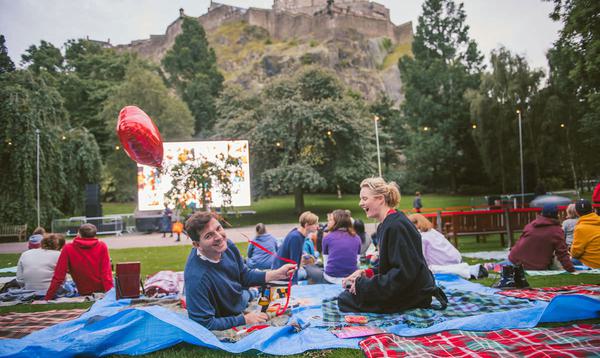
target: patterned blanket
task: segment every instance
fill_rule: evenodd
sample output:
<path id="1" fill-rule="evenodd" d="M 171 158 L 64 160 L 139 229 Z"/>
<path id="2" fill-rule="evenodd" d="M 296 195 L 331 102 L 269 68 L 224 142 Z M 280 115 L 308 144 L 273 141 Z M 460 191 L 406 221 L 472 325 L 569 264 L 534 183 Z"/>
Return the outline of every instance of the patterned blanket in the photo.
<path id="1" fill-rule="evenodd" d="M 500 331 L 480 332 L 453 330 L 426 336 L 408 338 L 390 334 L 383 334 L 370 337 L 360 342 L 360 346 L 367 358 L 394 357 L 537 357 L 575 357 L 596 356 L 600 355 L 600 325 L 586 325 L 582 324 L 565 327 L 520 329 L 505 329 Z"/>
<path id="2" fill-rule="evenodd" d="M 447 310 L 421 309 L 416 309 L 408 310 L 402 313 L 392 314 L 358 313 L 344 313 L 339 310 L 336 298 L 325 299 L 322 305 L 323 317 L 322 322 L 313 322 L 313 325 L 320 326 L 337 327 L 346 325 L 344 316 L 359 314 L 368 318 L 368 326 L 385 327 L 401 324 L 406 324 L 410 327 L 417 328 L 426 328 L 449 319 L 472 316 L 486 313 L 499 312 L 530 307 L 532 303 L 526 300 L 492 295 L 486 295 L 470 291 L 451 290 L 443 289 L 449 300 Z"/>
<path id="3" fill-rule="evenodd" d="M 31 333 L 53 325 L 78 318 L 82 314 L 88 310 L 86 309 L 73 309 L 69 310 L 53 310 L 41 312 L 27 313 L 9 313 L 0 316 L 0 338 L 21 338 Z"/>
<path id="4" fill-rule="evenodd" d="M 497 293 L 505 296 L 535 300 L 549 301 L 558 295 L 571 295 L 575 294 L 596 296 L 600 296 L 600 285 L 585 284 L 581 285 L 577 285 L 554 287 L 536 288 L 530 289 L 497 291 Z"/>

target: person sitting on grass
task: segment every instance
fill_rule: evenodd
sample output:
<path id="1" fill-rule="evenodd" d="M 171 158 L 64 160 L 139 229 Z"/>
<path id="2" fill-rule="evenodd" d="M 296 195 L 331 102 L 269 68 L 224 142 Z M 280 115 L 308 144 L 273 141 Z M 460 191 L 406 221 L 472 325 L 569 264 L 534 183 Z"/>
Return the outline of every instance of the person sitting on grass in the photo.
<path id="1" fill-rule="evenodd" d="M 351 218 L 347 211 L 338 209 L 332 212 L 332 226 L 328 228 L 330 233 L 323 239 L 323 246 L 324 280 L 329 283 L 341 284 L 343 278 L 347 277 L 357 269 L 360 256 L 361 242 L 352 225 Z"/>
<path id="2" fill-rule="evenodd" d="M 306 211 L 301 214 L 299 218 L 299 226 L 290 231 L 285 238 L 282 244 L 278 249 L 277 254 L 280 257 L 292 260 L 297 263 L 301 263 L 305 239 L 310 233 L 318 231 L 318 216 L 309 211 Z M 286 262 L 275 257 L 272 264 L 272 269 L 277 269 L 283 266 Z M 306 271 L 302 269 L 302 275 L 298 272 L 294 273 L 293 282 L 295 284 L 299 281 L 297 280 L 306 278 Z"/>
<path id="3" fill-rule="evenodd" d="M 96 227 L 92 224 L 82 224 L 78 230 L 78 234 L 72 242 L 65 245 L 62 250 L 59 257 L 50 286 L 46 294 L 45 299 L 50 300 L 54 299 L 56 292 L 64 282 L 67 272 L 70 273 L 80 295 L 88 295 L 97 292 L 105 292 L 113 288 L 113 282 L 110 259 L 108 249 L 105 243 L 100 241 L 96 237 Z"/>
<path id="4" fill-rule="evenodd" d="M 45 296 L 51 282 L 60 253 L 60 240 L 63 235 L 57 234 L 49 234 L 44 236 L 41 242 L 41 247 L 36 249 L 31 249 L 23 252 L 18 261 L 16 280 L 25 290 L 34 290 L 38 296 Z"/>
<path id="5" fill-rule="evenodd" d="M 396 210 L 400 197 L 398 186 L 393 182 L 388 183 L 381 178 L 364 179 L 360 186 L 360 206 L 369 218 L 377 220 L 380 224 L 377 230 L 377 239 L 380 255 L 379 268 L 356 271 L 342 282 L 347 289 L 338 296 L 338 304 L 341 311 L 352 312 L 394 313 L 413 308 L 431 308 L 432 297 L 436 297 L 441 304 L 441 308 L 446 308 L 448 300 L 442 290 L 436 286 L 433 275 L 429 269 L 423 255 L 420 233 L 402 212 Z"/>
<path id="6" fill-rule="evenodd" d="M 251 244 L 248 246 L 247 257 L 247 264 L 249 268 L 265 270 L 270 269 L 273 261 L 273 256 Z M 255 226 L 256 235 L 253 241 L 272 252 L 277 252 L 277 242 L 275 237 L 268 233 L 264 224 L 260 223 Z"/>
<path id="7" fill-rule="evenodd" d="M 600 268 L 600 217 L 593 211 L 591 202 L 585 199 L 580 199 L 576 204 L 576 211 L 580 217 L 578 222 L 575 227 L 573 237 L 573 242 L 571 248 L 571 254 L 576 264 L 583 264 L 591 268 Z"/>
<path id="8" fill-rule="evenodd" d="M 193 247 L 188 257 L 184 271 L 184 289 L 188 314 L 189 318 L 197 322 L 210 330 L 223 330 L 242 325 L 251 325 L 267 321 L 268 317 L 266 313 L 258 312 L 243 313 L 253 297 L 248 288 L 252 286 L 261 285 L 271 281 L 288 279 L 294 272 L 296 265 L 286 264 L 276 270 L 264 271 L 250 269 L 245 265 L 238 249 L 233 242 L 227 239 L 225 231 L 217 219 L 212 213 L 205 211 L 197 211 L 186 222 L 186 230 L 188 235 L 192 240 Z"/>
<path id="9" fill-rule="evenodd" d="M 526 225 L 521 236 L 509 253 L 508 260 L 513 264 L 521 264 L 525 270 L 546 270 L 551 269 L 554 255 L 566 271 L 571 272 L 576 271 L 570 259 L 567 249 L 564 233 L 558 220 L 558 212 L 556 204 L 545 204 L 540 215 L 537 216 L 533 221 Z"/>
<path id="10" fill-rule="evenodd" d="M 409 220 L 414 224 L 421 234 L 423 255 L 428 265 L 449 265 L 461 263 L 462 257 L 459 251 L 439 232 L 433 228 L 433 225 L 427 218 L 420 214 L 413 214 L 408 216 Z"/>
<path id="11" fill-rule="evenodd" d="M 565 239 L 568 249 L 572 245 L 574 228 L 578 221 L 578 216 L 575 208 L 575 204 L 569 204 L 566 209 L 566 219 L 563 221 L 562 226 L 565 235 Z"/>

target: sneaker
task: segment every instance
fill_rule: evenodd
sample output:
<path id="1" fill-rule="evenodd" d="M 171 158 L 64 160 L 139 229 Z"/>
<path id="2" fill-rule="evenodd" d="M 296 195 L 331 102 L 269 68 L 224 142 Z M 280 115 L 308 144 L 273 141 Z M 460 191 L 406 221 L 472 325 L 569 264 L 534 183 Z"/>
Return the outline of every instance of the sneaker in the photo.
<path id="1" fill-rule="evenodd" d="M 492 285 L 492 288 L 497 288 L 502 290 L 513 289 L 517 288 L 515 282 L 515 269 L 513 265 L 502 266 L 502 271 L 500 279 Z"/>

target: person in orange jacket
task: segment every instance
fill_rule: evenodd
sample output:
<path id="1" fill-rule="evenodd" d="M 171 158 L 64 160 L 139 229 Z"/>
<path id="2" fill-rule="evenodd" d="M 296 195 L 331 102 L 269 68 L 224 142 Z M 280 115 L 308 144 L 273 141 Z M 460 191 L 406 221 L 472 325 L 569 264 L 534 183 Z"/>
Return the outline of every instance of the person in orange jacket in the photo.
<path id="1" fill-rule="evenodd" d="M 585 265 L 592 268 L 600 268 L 600 217 L 593 211 L 591 202 L 585 199 L 580 199 L 576 204 L 576 210 L 580 217 L 578 222 L 575 227 L 573 237 L 573 242 L 571 248 L 571 256 Z"/>

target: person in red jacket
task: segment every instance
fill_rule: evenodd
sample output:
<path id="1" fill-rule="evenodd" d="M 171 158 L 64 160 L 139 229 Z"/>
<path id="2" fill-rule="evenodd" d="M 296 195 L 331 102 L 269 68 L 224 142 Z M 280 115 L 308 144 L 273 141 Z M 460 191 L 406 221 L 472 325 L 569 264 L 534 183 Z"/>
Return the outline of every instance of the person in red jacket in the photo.
<path id="1" fill-rule="evenodd" d="M 516 264 L 522 264 L 525 270 L 548 270 L 552 263 L 554 254 L 565 270 L 571 272 L 576 271 L 568 253 L 563 231 L 558 220 L 558 211 L 556 205 L 552 204 L 547 204 L 543 206 L 542 214 L 537 216 L 533 221 L 526 225 L 520 238 L 510 252 L 508 258 L 511 263 Z"/>
<path id="2" fill-rule="evenodd" d="M 110 260 L 107 245 L 96 238 L 96 227 L 91 224 L 83 224 L 79 229 L 77 237 L 70 243 L 64 246 L 58 259 L 50 286 L 47 291 L 45 298 L 47 300 L 54 299 L 57 290 L 64 282 L 67 271 L 71 274 L 80 295 L 87 295 L 96 292 L 105 292 L 109 290 L 113 287 L 113 281 Z"/>

